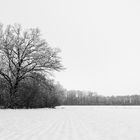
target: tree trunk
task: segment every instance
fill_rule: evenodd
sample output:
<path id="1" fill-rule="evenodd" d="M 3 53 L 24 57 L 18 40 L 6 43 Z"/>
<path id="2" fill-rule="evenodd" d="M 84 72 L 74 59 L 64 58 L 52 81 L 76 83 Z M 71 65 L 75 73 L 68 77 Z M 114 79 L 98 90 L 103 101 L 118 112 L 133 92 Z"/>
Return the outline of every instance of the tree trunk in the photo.
<path id="1" fill-rule="evenodd" d="M 14 86 L 10 87 L 10 94 L 9 92 L 10 97 L 10 101 L 9 108 L 16 108 L 16 94 L 18 87 L 17 81 L 16 84 Z"/>

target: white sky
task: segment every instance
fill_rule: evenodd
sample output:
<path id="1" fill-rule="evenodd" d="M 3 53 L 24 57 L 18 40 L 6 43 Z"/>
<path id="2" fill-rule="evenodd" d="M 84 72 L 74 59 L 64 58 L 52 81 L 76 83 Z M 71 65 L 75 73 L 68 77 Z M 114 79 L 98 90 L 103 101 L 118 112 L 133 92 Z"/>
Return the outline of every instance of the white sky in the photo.
<path id="1" fill-rule="evenodd" d="M 56 78 L 65 88 L 70 89 L 91 90 L 103 95 L 111 95 L 140 94 L 140 0 L 0 0 L 0 22 L 7 24 L 20 23 L 24 27 L 39 27 L 41 30 L 43 35 L 51 46 L 61 48 L 62 52 L 60 55 L 63 57 L 63 63 L 67 69 L 64 72 L 56 73 Z"/>

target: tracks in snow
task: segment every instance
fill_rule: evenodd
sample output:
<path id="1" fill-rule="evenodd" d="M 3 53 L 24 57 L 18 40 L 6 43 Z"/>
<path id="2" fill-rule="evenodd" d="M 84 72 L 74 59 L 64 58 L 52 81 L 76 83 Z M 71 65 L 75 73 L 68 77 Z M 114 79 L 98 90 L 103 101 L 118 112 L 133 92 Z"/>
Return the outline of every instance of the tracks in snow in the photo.
<path id="1" fill-rule="evenodd" d="M 96 107 L 78 108 L 70 107 L 65 107 L 63 110 L 61 107 L 57 109 L 53 109 L 21 110 L 0 110 L 0 140 L 113 140 L 139 140 L 140 136 L 139 131 L 140 127 L 138 124 L 140 123 L 139 119 L 138 110 L 119 110 L 105 109 L 107 108 L 100 109 Z M 130 135 L 129 136 L 128 129 L 134 134 Z M 122 115 L 122 118 L 117 116 Z M 137 118 L 135 117 L 137 113 Z M 128 121 L 126 118 L 127 115 Z M 123 115 L 126 114 L 126 116 Z M 137 121 L 137 123 L 134 122 Z"/>

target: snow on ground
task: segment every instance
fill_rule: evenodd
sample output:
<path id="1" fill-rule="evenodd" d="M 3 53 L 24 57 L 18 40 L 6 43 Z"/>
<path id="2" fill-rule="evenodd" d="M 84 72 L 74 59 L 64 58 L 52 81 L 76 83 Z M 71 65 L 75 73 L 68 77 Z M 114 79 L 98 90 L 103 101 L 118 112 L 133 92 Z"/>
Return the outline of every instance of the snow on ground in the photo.
<path id="1" fill-rule="evenodd" d="M 47 109 L 15 110 L 0 110 L 0 140 L 140 140 L 140 107 L 134 106 L 125 107 L 113 106 L 61 106 L 55 109 Z"/>

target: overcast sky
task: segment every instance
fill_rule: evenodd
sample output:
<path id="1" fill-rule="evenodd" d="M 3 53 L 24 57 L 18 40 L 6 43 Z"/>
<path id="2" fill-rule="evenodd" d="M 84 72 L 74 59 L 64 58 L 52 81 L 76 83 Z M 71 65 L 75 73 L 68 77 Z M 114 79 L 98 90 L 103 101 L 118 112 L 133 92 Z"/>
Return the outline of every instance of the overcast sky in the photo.
<path id="1" fill-rule="evenodd" d="M 7 24 L 20 23 L 24 27 L 39 27 L 43 36 L 51 46 L 61 48 L 62 52 L 61 55 L 63 59 L 63 65 L 67 68 L 64 72 L 56 73 L 56 78 L 65 88 L 70 89 L 91 90 L 103 95 L 115 95 L 136 94 L 140 94 L 140 0 L 0 0 L 0 22 L 6 25 Z"/>

